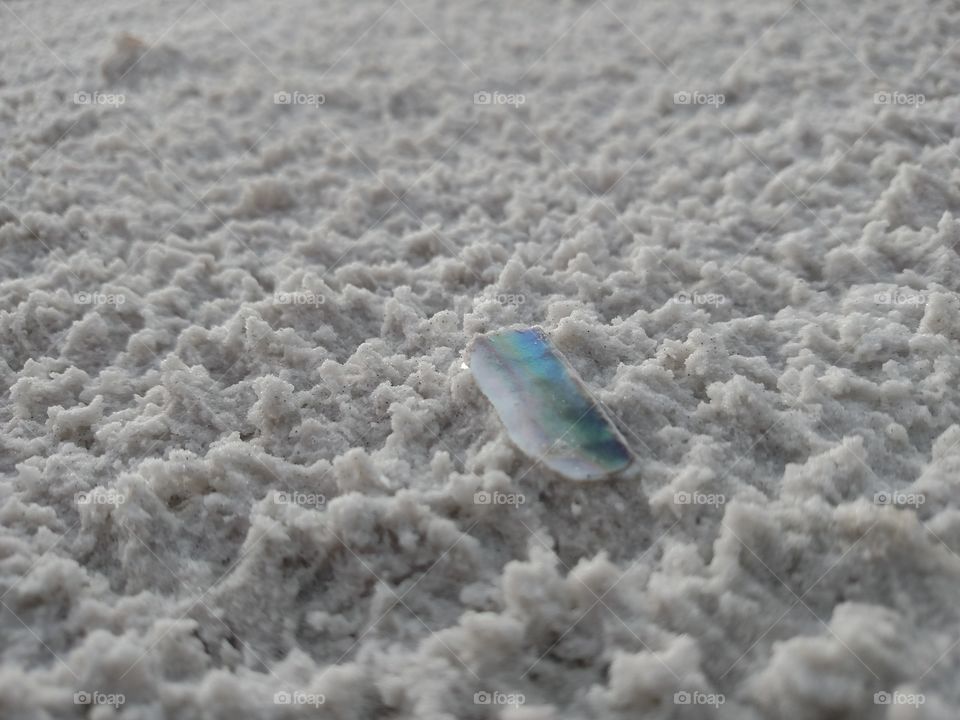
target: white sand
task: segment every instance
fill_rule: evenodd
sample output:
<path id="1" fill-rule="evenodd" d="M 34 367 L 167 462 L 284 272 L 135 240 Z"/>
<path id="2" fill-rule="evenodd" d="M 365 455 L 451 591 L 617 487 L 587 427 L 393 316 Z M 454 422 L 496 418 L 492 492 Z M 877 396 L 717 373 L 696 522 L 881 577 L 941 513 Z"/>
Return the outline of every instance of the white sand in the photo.
<path id="1" fill-rule="evenodd" d="M 960 20 L 939 5 L 805 2 L 332 2 L 2 2 L 0 6 L 0 579 L 0 718 L 373 718 L 555 720 L 650 718 L 953 718 L 960 708 L 960 405 L 960 305 L 958 301 Z M 640 459 L 637 478 L 583 485 L 560 481 L 514 449 L 461 362 L 474 334 L 516 323 L 541 324 L 613 414 Z M 76 692 L 123 704 L 117 709 L 73 703 Z M 307 104 L 274 104 L 284 90 Z"/>

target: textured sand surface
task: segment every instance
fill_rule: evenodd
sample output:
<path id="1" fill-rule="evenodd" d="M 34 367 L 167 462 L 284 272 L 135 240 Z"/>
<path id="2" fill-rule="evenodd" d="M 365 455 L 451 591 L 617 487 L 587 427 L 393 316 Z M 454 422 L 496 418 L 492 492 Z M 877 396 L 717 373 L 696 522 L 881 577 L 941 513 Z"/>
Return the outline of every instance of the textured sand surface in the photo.
<path id="1" fill-rule="evenodd" d="M 374 718 L 554 720 L 650 718 L 956 718 L 960 709 L 960 394 L 960 224 L 958 16 L 940 4 L 788 2 L 305 2 L 33 2 L 0 0 L 0 718 Z M 614 416 L 639 459 L 634 476 L 579 485 L 558 479 L 513 448 L 462 362 L 473 335 L 519 323 L 541 325 Z"/>

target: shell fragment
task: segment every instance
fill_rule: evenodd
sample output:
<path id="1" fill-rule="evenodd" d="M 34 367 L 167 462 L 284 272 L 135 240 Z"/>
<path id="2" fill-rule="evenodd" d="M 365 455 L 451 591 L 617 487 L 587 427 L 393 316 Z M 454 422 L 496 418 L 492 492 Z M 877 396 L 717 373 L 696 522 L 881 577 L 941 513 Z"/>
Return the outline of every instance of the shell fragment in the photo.
<path id="1" fill-rule="evenodd" d="M 579 481 L 600 479 L 622 471 L 631 464 L 633 457 L 624 439 L 597 401 L 593 399 L 576 372 L 555 348 L 540 327 L 506 330 L 479 336 L 474 340 L 470 354 L 470 369 L 480 389 L 494 406 L 512 441 L 520 450 L 566 478 Z"/>

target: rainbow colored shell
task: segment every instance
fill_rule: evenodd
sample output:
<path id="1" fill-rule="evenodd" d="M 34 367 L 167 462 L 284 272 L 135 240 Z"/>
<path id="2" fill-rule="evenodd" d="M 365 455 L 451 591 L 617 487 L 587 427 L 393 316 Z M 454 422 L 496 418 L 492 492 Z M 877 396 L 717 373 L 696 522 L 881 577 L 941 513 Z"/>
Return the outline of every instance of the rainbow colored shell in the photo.
<path id="1" fill-rule="evenodd" d="M 475 337 L 470 354 L 470 369 L 480 389 L 494 406 L 512 442 L 523 452 L 568 479 L 581 481 L 601 479 L 624 470 L 632 463 L 633 457 L 624 439 L 597 401 L 592 397 L 573 368 L 553 346 L 541 327 L 500 331 Z"/>

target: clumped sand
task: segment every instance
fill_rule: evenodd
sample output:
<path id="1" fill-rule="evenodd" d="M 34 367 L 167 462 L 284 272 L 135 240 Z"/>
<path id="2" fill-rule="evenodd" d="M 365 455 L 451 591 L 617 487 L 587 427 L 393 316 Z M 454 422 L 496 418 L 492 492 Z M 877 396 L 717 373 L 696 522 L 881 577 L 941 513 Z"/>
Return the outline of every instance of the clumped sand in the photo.
<path id="1" fill-rule="evenodd" d="M 956 718 L 960 702 L 960 500 L 960 305 L 957 20 L 946 8 L 813 2 L 595 3 L 290 2 L 30 3 L 0 2 L 0 691 L 2 718 L 276 718 L 518 720 Z M 514 449 L 462 362 L 472 336 L 514 324 L 541 325 L 614 417 L 639 459 L 634 473 L 615 482 L 576 484 L 555 477 Z M 79 691 L 102 705 L 74 704 Z"/>

